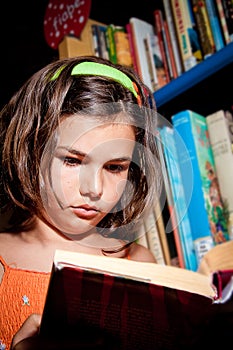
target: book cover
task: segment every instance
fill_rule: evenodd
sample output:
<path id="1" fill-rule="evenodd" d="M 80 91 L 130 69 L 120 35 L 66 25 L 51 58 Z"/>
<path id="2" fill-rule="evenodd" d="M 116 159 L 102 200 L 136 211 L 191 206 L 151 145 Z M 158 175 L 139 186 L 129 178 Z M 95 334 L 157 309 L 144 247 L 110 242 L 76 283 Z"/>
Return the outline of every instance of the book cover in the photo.
<path id="1" fill-rule="evenodd" d="M 201 344 L 206 333 L 206 328 L 209 324 L 214 303 L 218 296 L 216 288 L 212 284 L 210 276 L 187 270 L 169 266 L 123 259 L 57 250 L 54 259 L 54 263 L 40 328 L 40 337 L 46 337 L 50 338 L 59 334 L 61 340 L 68 336 L 72 339 L 78 336 L 82 337 L 82 332 L 91 336 L 91 332 L 100 330 L 106 332 L 118 350 L 190 349 Z"/>
<path id="2" fill-rule="evenodd" d="M 215 1 L 211 0 L 205 0 L 207 11 L 209 19 L 212 32 L 216 50 L 217 52 L 225 46 L 223 37 L 220 24 L 218 15 L 215 3 Z"/>
<path id="3" fill-rule="evenodd" d="M 185 195 L 188 208 L 188 212 L 198 264 L 204 254 L 216 244 L 220 244 L 229 240 L 225 210 L 221 196 L 215 167 L 213 153 L 211 148 L 207 126 L 206 118 L 203 116 L 190 110 L 184 110 L 172 116 L 172 123 L 176 132 L 175 138 L 179 162 Z"/>
<path id="4" fill-rule="evenodd" d="M 197 30 L 199 36 L 201 48 L 202 49 L 203 57 L 206 58 L 211 55 L 215 52 L 215 45 L 211 28 L 208 16 L 206 5 L 204 1 L 196 0 L 191 0 L 191 1 L 194 17 L 196 21 L 197 27 L 196 26 Z"/>
<path id="5" fill-rule="evenodd" d="M 153 91 L 153 87 L 151 82 L 151 78 L 149 68 L 147 62 L 147 58 L 144 40 L 148 34 L 149 33 L 153 35 L 154 34 L 154 26 L 148 22 L 135 17 L 131 17 L 129 20 L 131 26 L 133 37 L 134 49 L 135 49 L 138 71 L 140 76 L 144 83 Z"/>
<path id="6" fill-rule="evenodd" d="M 229 235 L 232 240 L 233 238 L 233 192 L 232 188 L 233 170 L 233 152 L 231 138 L 231 134 L 229 130 L 231 127 L 226 116 L 226 112 L 223 110 L 219 110 L 214 113 L 207 115 L 206 118 L 210 140 L 211 147 L 212 147 L 216 170 L 217 175 L 220 189 L 223 200 L 229 214 Z"/>
<path id="7" fill-rule="evenodd" d="M 171 0 L 172 9 L 173 13 L 176 30 L 180 49 L 183 65 L 183 70 L 186 71 L 195 66 L 197 63 L 195 56 L 193 54 L 190 39 L 188 32 L 187 24 L 185 14 L 185 5 L 183 1 L 184 0 Z"/>
<path id="8" fill-rule="evenodd" d="M 179 167 L 177 151 L 175 143 L 174 133 L 174 129 L 171 127 L 165 126 L 159 130 L 161 138 L 163 144 L 165 160 L 167 165 L 168 175 L 172 193 L 174 201 L 174 209 L 177 219 L 177 224 L 179 227 L 179 231 L 182 248 L 184 259 L 185 268 L 191 270 L 196 271 L 198 266 L 197 263 L 196 253 L 195 253 L 191 229 L 191 226 L 189 220 L 182 181 Z"/>

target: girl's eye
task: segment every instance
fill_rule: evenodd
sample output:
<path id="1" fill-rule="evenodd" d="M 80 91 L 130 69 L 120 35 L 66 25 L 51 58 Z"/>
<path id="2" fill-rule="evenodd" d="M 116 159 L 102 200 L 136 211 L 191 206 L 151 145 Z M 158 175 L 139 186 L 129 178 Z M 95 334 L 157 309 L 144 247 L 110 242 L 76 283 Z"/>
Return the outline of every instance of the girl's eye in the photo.
<path id="1" fill-rule="evenodd" d="M 128 163 L 127 166 L 125 163 L 124 165 L 120 164 L 110 164 L 105 167 L 108 171 L 109 171 L 113 173 L 119 173 L 125 171 L 127 171 L 129 167 Z"/>
<path id="2" fill-rule="evenodd" d="M 76 166 L 81 164 L 81 160 L 77 158 L 69 157 L 65 157 L 63 160 L 64 164 L 68 166 Z"/>

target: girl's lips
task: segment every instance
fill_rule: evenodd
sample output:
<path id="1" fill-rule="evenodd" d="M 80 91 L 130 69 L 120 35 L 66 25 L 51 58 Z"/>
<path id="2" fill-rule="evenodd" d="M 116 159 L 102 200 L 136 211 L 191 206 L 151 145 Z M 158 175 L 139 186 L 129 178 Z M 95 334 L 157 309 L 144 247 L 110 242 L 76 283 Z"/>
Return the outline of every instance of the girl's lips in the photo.
<path id="1" fill-rule="evenodd" d="M 87 219 L 91 219 L 97 216 L 99 212 L 98 210 L 92 207 L 72 207 L 72 210 L 74 214 L 80 218 Z"/>

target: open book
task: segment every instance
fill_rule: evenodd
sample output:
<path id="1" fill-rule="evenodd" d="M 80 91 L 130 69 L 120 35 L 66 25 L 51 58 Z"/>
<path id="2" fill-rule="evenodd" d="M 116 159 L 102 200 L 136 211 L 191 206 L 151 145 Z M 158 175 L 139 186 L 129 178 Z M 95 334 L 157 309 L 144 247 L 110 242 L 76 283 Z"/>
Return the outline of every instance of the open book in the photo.
<path id="1" fill-rule="evenodd" d="M 98 256 L 59 250 L 57 250 L 54 259 L 54 264 L 44 309 L 40 331 L 40 337 L 60 336 L 79 337 L 84 325 L 91 330 L 101 329 L 111 336 L 114 342 L 119 342 L 117 349 L 124 350 L 181 349 L 190 349 L 202 344 L 206 336 L 206 328 L 210 325 L 213 314 L 213 308 L 218 306 L 215 302 L 218 298 L 218 291 L 212 283 L 212 275 L 206 275 L 176 267 L 103 256 Z"/>

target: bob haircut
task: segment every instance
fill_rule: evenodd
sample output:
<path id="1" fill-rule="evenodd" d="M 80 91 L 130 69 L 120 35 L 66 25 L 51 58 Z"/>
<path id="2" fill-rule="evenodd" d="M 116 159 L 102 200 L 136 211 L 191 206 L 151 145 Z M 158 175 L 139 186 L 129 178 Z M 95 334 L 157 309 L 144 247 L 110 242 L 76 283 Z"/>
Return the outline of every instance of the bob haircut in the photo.
<path id="1" fill-rule="evenodd" d="M 101 221 L 97 228 L 105 235 L 113 235 L 117 232 L 122 239 L 129 238 L 128 233 L 135 231 L 135 226 L 143 215 L 160 196 L 161 176 L 155 140 L 157 117 L 155 102 L 152 94 L 133 70 L 119 65 L 115 65 L 103 59 L 92 56 L 80 57 L 58 60 L 49 64 L 31 77 L 11 99 L 3 109 L 0 116 L 1 154 L 1 208 L 14 210 L 9 223 L 8 231 L 17 232 L 30 228 L 34 221 L 35 216 L 43 217 L 43 201 L 40 191 L 40 168 L 42 158 L 47 146 L 52 147 L 56 133 L 62 118 L 77 115 L 94 118 L 99 118 L 99 122 L 124 122 L 129 123 L 134 127 L 136 144 L 128 175 L 129 188 L 125 192 L 114 210 Z M 87 75 L 71 75 L 72 69 L 82 62 L 97 62 L 117 69 L 127 75 L 136 87 L 137 96 L 120 82 L 99 74 Z M 130 194 L 130 201 L 125 197 Z"/>

